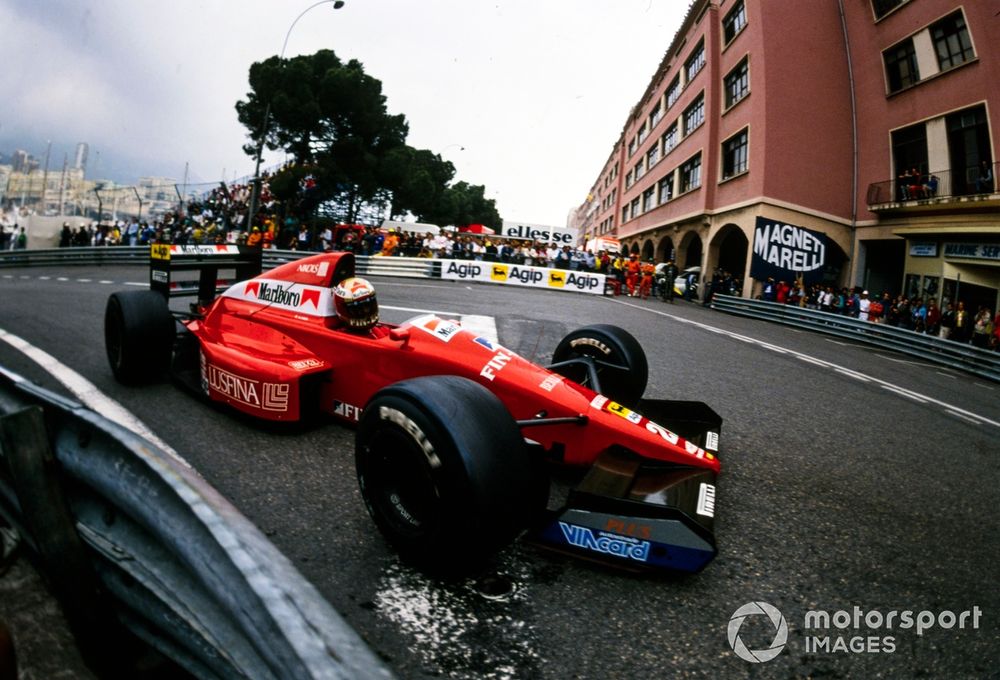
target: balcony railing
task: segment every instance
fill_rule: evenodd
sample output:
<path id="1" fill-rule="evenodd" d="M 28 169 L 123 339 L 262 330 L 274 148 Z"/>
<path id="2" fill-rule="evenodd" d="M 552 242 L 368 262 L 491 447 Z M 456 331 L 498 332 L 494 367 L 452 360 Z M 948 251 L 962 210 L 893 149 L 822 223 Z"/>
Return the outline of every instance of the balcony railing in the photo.
<path id="1" fill-rule="evenodd" d="M 923 174 L 917 178 L 905 177 L 873 183 L 869 186 L 867 194 L 867 203 L 870 209 L 877 210 L 910 206 L 919 206 L 934 203 L 950 202 L 957 199 L 993 194 L 996 190 L 996 177 L 1000 163 L 992 163 L 988 177 L 984 178 L 981 166 L 974 166 L 962 169 L 949 169 Z"/>

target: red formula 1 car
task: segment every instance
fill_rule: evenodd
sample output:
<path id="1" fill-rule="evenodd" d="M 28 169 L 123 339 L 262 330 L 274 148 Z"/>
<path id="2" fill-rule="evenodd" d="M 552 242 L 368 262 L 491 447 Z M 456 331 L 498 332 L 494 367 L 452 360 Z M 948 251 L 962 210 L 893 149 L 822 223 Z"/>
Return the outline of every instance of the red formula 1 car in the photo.
<path id="1" fill-rule="evenodd" d="M 647 379 L 647 360 L 637 340 L 620 328 L 600 324 L 573 331 L 556 346 L 550 367 L 540 366 L 450 320 L 424 314 L 399 325 L 381 324 L 362 330 L 350 327 L 335 311 L 331 287 L 354 275 L 354 256 L 348 253 L 319 254 L 261 273 L 260 251 L 234 246 L 152 246 L 150 290 L 113 293 L 107 304 L 105 323 L 106 349 L 115 378 L 130 385 L 155 379 L 166 372 L 211 399 L 266 421 L 294 421 L 324 413 L 356 427 L 356 466 L 362 496 L 373 519 L 390 544 L 406 558 L 428 567 L 462 570 L 477 565 L 524 532 L 555 548 L 626 568 L 699 571 L 716 555 L 713 527 L 721 418 L 704 403 L 642 399 Z M 547 509 L 552 462 L 588 468 L 561 508 Z M 199 270 L 199 301 L 189 314 L 172 313 L 167 304 L 177 271 Z M 237 282 L 215 297 L 219 268 L 235 269 Z"/>

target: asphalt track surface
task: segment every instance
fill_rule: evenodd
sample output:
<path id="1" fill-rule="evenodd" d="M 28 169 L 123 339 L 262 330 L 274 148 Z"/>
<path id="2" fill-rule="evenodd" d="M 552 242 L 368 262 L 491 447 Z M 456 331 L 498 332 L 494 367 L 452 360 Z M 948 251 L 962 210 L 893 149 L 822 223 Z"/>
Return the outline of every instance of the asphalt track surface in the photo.
<path id="1" fill-rule="evenodd" d="M 487 577 L 455 583 L 436 583 L 400 564 L 378 535 L 361 504 L 353 468 L 353 432 L 333 423 L 293 434 L 265 429 L 196 399 L 169 384 L 130 389 L 114 382 L 107 367 L 101 332 L 106 295 L 146 278 L 137 268 L 0 270 L 0 327 L 53 355 L 127 407 L 229 499 L 286 554 L 402 678 L 863 677 L 1000 678 L 1000 522 L 1000 386 L 894 354 L 758 321 L 729 316 L 698 306 L 436 281 L 374 279 L 382 305 L 494 316 L 501 344 L 544 364 L 561 336 L 582 324 L 615 323 L 631 331 L 646 349 L 650 364 L 648 396 L 706 401 L 724 417 L 716 517 L 717 559 L 698 575 L 662 578 L 621 573 L 516 544 L 502 554 Z M 730 619 L 739 606 L 759 600 L 775 606 L 787 620 L 788 643 L 775 659 L 754 665 L 736 656 L 726 638 Z M 0 364 L 62 393 L 66 389 L 18 351 L 0 342 Z M 738 636 L 752 651 L 768 647 L 776 634 L 769 618 L 750 616 Z M 807 626 L 806 613 L 822 610 L 861 618 L 843 628 Z M 898 625 L 906 610 L 932 612 L 936 625 L 921 632 Z M 389 309 L 382 317 L 396 323 L 413 314 Z M 959 614 L 979 610 L 976 629 L 969 614 L 959 630 Z M 884 623 L 890 611 L 899 612 L 891 629 Z M 831 646 L 815 648 L 817 636 Z"/>

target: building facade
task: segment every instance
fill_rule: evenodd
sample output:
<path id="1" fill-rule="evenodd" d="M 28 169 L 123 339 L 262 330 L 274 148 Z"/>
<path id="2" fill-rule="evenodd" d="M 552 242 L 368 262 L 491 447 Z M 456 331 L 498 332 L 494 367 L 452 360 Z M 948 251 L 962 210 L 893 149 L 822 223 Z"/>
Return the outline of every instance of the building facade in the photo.
<path id="1" fill-rule="evenodd" d="M 1000 44 L 1000 26 L 989 3 L 966 3 L 950 0 L 696 0 L 623 128 L 573 222 L 586 237 L 617 236 L 629 251 L 660 261 L 673 257 L 681 267 L 700 265 L 707 274 L 721 268 L 743 280 L 746 297 L 759 293 L 767 259 L 790 279 L 805 274 L 813 281 L 969 301 L 996 310 L 1000 288 L 1000 201 L 995 179 L 998 147 L 993 132 L 1000 121 L 1000 62 L 994 45 Z M 821 259 L 794 250 L 813 243 Z"/>

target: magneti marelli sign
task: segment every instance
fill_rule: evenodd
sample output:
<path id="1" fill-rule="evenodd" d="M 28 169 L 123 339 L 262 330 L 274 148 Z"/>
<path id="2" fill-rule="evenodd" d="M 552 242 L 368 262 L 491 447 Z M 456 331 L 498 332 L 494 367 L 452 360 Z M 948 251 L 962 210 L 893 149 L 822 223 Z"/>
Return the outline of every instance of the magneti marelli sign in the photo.
<path id="1" fill-rule="evenodd" d="M 756 218 L 750 276 L 760 281 L 772 276 L 776 281 L 783 280 L 791 283 L 801 275 L 807 284 L 818 282 L 822 279 L 823 269 L 826 262 L 827 238 L 825 234 L 798 226 L 762 217 Z"/>

